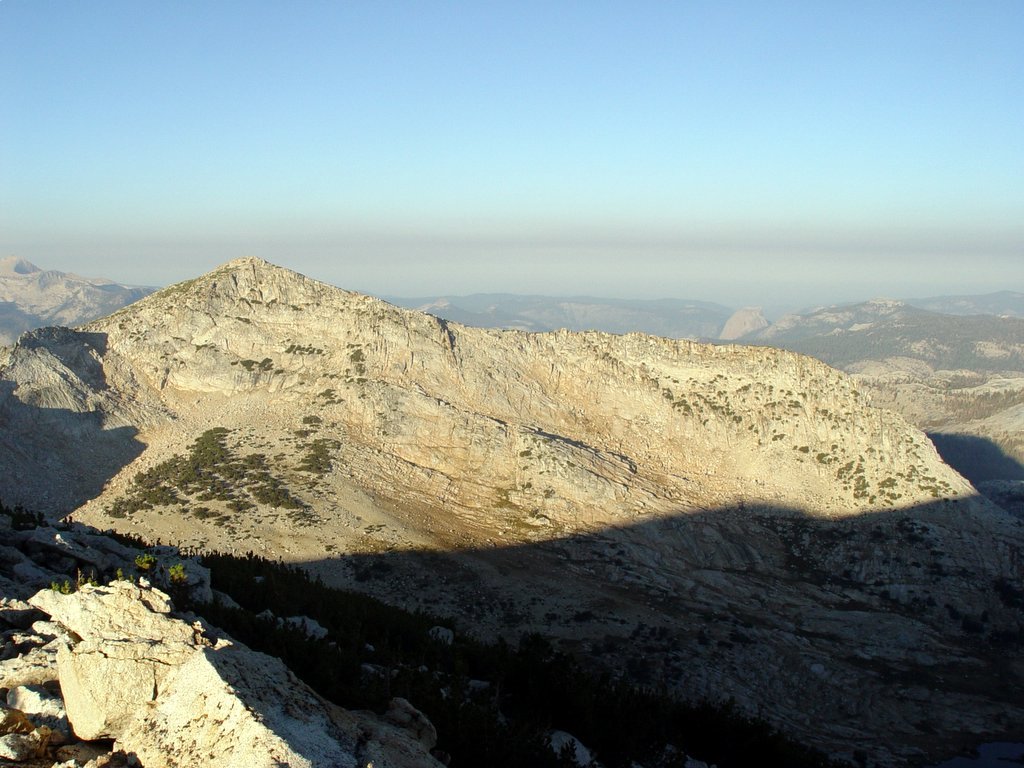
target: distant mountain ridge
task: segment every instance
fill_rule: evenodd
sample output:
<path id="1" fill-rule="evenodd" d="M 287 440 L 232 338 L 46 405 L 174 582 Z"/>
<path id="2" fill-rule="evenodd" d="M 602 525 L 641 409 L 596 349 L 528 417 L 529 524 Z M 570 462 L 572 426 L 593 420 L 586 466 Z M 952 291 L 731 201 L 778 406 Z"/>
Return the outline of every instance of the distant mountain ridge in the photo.
<path id="1" fill-rule="evenodd" d="M 464 325 L 541 332 L 562 329 L 574 331 L 596 330 L 619 334 L 639 332 L 670 338 L 716 338 L 734 310 L 716 303 L 678 299 L 639 300 L 590 297 L 558 297 L 503 294 L 473 294 L 462 296 L 442 296 L 415 298 L 388 297 L 389 301 L 402 307 L 427 312 Z"/>
<path id="2" fill-rule="evenodd" d="M 50 325 L 77 326 L 109 314 L 153 292 L 154 288 L 126 286 L 103 278 L 90 278 L 54 270 L 44 270 L 24 259 L 12 256 L 0 259 L 0 346 L 13 344 L 23 332 Z"/>
<path id="3" fill-rule="evenodd" d="M 1002 291 L 990 294 L 904 299 L 876 298 L 864 301 L 808 308 L 788 313 L 773 323 L 766 320 L 758 308 L 746 307 L 738 309 L 717 303 L 687 299 L 614 299 L 588 296 L 566 297 L 493 293 L 415 297 L 384 297 L 400 307 L 427 312 L 451 321 L 475 327 L 512 329 L 536 332 L 564 329 L 575 331 L 592 330 L 619 334 L 638 332 L 670 338 L 745 340 L 773 339 L 786 347 L 786 342 L 840 329 L 857 331 L 860 323 L 877 322 L 885 315 L 916 316 L 916 310 L 951 316 L 987 315 L 1005 318 L 1024 318 L 1024 292 Z"/>
<path id="4" fill-rule="evenodd" d="M 788 314 L 764 329 L 742 337 L 742 341 L 781 347 L 813 356 L 841 369 L 865 360 L 880 361 L 895 357 L 918 359 L 935 369 L 985 371 L 1024 371 L 1024 318 L 983 315 L 953 315 L 925 310 L 898 300 L 876 299 L 856 304 L 824 307 L 798 314 Z"/>
<path id="5" fill-rule="evenodd" d="M 914 309 L 950 316 L 988 315 L 1005 318 L 1024 318 L 1024 293 L 1010 290 L 978 295 L 957 295 L 896 300 L 881 299 L 800 310 L 769 323 L 757 307 L 734 308 L 720 303 L 688 299 L 621 299 L 587 296 L 551 296 L 492 293 L 414 297 L 384 297 L 391 303 L 473 327 L 511 329 L 536 332 L 564 329 L 622 334 L 638 332 L 674 339 L 768 341 L 790 349 L 790 343 L 841 330 L 859 332 L 858 324 L 878 322 L 882 315 L 916 317 L 916 326 L 924 323 L 924 316 L 915 315 Z M 104 278 L 94 278 L 53 270 L 44 270 L 24 258 L 12 256 L 0 259 L 0 346 L 12 344 L 22 332 L 51 325 L 78 326 L 104 316 L 153 292 L 156 288 L 124 285 Z M 984 331 L 982 322 L 973 327 Z"/>
<path id="6" fill-rule="evenodd" d="M 906 303 L 920 308 L 952 315 L 974 315 L 985 314 L 1008 317 L 1024 317 L 1024 292 L 1006 290 L 982 295 L 960 295 L 913 299 L 905 299 Z"/>

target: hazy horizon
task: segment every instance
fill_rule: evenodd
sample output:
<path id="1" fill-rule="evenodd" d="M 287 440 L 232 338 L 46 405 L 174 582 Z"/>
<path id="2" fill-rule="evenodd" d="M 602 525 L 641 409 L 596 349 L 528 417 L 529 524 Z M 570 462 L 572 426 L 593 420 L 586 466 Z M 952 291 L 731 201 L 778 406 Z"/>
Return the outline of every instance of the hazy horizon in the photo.
<path id="1" fill-rule="evenodd" d="M 828 306 L 852 305 L 876 299 L 890 299 L 912 302 L 954 296 L 968 295 L 981 296 L 1005 292 L 1022 293 L 1011 288 L 1001 288 L 974 294 L 936 294 L 868 295 L 837 299 L 822 299 L 800 303 L 788 303 L 779 301 L 736 303 L 719 300 L 715 296 L 662 295 L 643 297 L 625 294 L 619 295 L 589 293 L 525 292 L 512 292 L 499 290 L 458 292 L 444 291 L 436 293 L 400 294 L 386 292 L 360 291 L 403 306 L 409 307 L 443 298 L 458 299 L 462 298 L 501 297 L 506 296 L 527 299 L 547 299 L 643 302 L 676 301 L 719 306 L 726 309 L 736 310 L 748 308 L 759 308 L 771 322 L 786 314 L 802 312 Z M 133 287 L 164 288 L 173 283 L 160 284 L 126 283 L 114 275 L 73 272 L 81 277 L 107 279 Z M 312 272 L 305 272 L 306 276 L 348 290 L 358 290 L 349 286 L 341 285 Z M 57 269 L 54 265 L 31 263 L 41 270 Z M 10 259 L 24 258 L 11 255 L 0 257 L 0 262 Z M 183 279 L 188 280 L 199 275 L 190 275 Z M 822 297 L 830 295 L 823 292 Z"/>
<path id="2" fill-rule="evenodd" d="M 813 5 L 805 3 L 631 4 L 362 4 L 183 3 L 143 6 L 122 0 L 93 4 L 8 0 L 0 4 L 0 94 L 6 109 L 0 124 L 0 255 L 20 256 L 41 266 L 141 285 L 163 285 L 190 278 L 241 255 L 257 256 L 341 287 L 384 296 L 501 293 L 646 299 L 679 298 L 724 304 L 802 307 L 875 298 L 976 294 L 1024 287 L 1024 54 L 1024 5 L 1014 2 Z"/>

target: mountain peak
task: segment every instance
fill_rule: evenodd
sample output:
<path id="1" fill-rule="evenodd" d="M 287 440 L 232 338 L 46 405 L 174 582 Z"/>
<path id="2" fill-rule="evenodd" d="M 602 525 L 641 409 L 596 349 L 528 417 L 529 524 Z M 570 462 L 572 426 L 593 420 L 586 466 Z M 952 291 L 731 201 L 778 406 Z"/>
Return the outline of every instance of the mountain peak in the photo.
<path id="1" fill-rule="evenodd" d="M 215 278 L 224 274 L 249 275 L 258 280 L 269 280 L 316 283 L 322 285 L 326 285 L 301 273 L 262 258 L 251 256 L 245 256 L 224 263 L 198 278 L 199 281 L 208 278 Z"/>
<path id="2" fill-rule="evenodd" d="M 32 263 L 22 258 L 14 256 L 0 258 L 0 275 L 27 275 L 43 271 Z"/>
<path id="3" fill-rule="evenodd" d="M 248 256 L 229 261 L 196 278 L 171 285 L 153 295 L 153 301 L 172 298 L 178 302 L 182 296 L 205 296 L 207 301 L 215 296 L 222 300 L 237 301 L 250 304 L 306 304 L 311 295 L 318 295 L 326 290 L 339 290 L 298 273 L 260 258 Z"/>
<path id="4" fill-rule="evenodd" d="M 261 258 L 253 256 L 244 256 L 229 261 L 214 269 L 213 272 L 243 268 L 265 269 L 290 271 L 273 263 Z"/>
<path id="5" fill-rule="evenodd" d="M 745 307 L 734 312 L 726 322 L 719 336 L 720 340 L 734 340 L 767 328 L 769 324 L 760 307 Z"/>

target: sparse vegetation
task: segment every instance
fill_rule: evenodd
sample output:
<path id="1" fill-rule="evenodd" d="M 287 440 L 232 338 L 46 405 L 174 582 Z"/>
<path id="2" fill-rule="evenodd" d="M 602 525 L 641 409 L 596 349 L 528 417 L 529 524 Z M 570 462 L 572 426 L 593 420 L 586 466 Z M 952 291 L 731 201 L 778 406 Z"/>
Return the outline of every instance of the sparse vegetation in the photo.
<path id="1" fill-rule="evenodd" d="M 286 483 L 272 472 L 267 457 L 259 452 L 237 457 L 227 446 L 227 437 L 231 432 L 222 426 L 205 431 L 196 439 L 187 455 L 174 457 L 136 475 L 129 493 L 111 504 L 106 511 L 114 517 L 126 517 L 140 510 L 174 506 L 183 507 L 193 502 L 220 502 L 233 513 L 243 513 L 255 508 L 256 503 L 296 511 L 306 511 L 306 505 L 291 492 Z M 212 519 L 216 522 L 219 518 L 204 504 L 191 512 L 198 520 Z"/>
<path id="2" fill-rule="evenodd" d="M 312 355 L 323 355 L 325 350 L 309 345 L 301 345 L 291 344 L 283 351 L 287 354 Z"/>
<path id="3" fill-rule="evenodd" d="M 247 359 L 236 362 L 251 373 L 253 370 L 264 371 L 264 372 L 273 370 L 274 364 L 270 358 L 265 358 L 258 362 L 254 360 Z"/>
<path id="4" fill-rule="evenodd" d="M 365 382 L 366 368 L 365 362 L 366 358 L 361 345 L 357 344 L 349 344 L 349 359 L 352 364 L 352 370 L 356 376 L 350 378 L 355 378 L 357 383 L 361 383 Z"/>
<path id="5" fill-rule="evenodd" d="M 342 401 L 337 396 L 336 390 L 328 388 L 324 390 L 317 395 L 319 399 L 323 400 L 325 404 L 334 404 Z"/>
<path id="6" fill-rule="evenodd" d="M 340 446 L 339 441 L 323 438 L 314 440 L 307 446 L 305 454 L 299 464 L 299 470 L 319 476 L 330 472 L 333 466 L 333 454 Z"/>

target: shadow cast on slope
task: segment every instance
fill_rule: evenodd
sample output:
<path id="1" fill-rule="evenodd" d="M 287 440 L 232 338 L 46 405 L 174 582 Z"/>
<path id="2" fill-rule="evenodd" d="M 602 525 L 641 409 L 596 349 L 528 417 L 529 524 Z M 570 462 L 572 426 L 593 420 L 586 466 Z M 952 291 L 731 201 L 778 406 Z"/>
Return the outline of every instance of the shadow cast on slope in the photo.
<path id="1" fill-rule="evenodd" d="M 1024 466 L 1013 457 L 1005 453 L 995 442 L 980 436 L 957 433 L 932 432 L 927 433 L 943 460 L 976 486 L 986 481 L 1001 480 L 1024 481 Z"/>
<path id="2" fill-rule="evenodd" d="M 1020 672 L 1013 662 L 1024 644 L 1023 524 L 986 505 L 939 500 L 910 509 L 881 511 L 839 520 L 815 519 L 795 510 L 743 505 L 506 545 L 466 547 L 452 551 L 391 551 L 333 556 L 287 565 L 247 555 L 206 555 L 216 589 L 233 597 L 246 611 L 215 604 L 199 611 L 254 648 L 282 657 L 306 681 L 342 706 L 381 708 L 392 695 L 407 696 L 436 722 L 443 747 L 456 754 L 472 741 L 483 765 L 519 765 L 496 758 L 510 753 L 508 732 L 494 730 L 498 712 L 524 711 L 535 727 L 567 729 L 616 765 L 638 758 L 628 731 L 639 712 L 645 738 L 681 745 L 698 758 L 726 765 L 810 765 L 729 750 L 730 735 L 719 730 L 725 722 L 763 747 L 772 739 L 762 726 L 743 732 L 746 715 L 766 720 L 797 739 L 839 754 L 869 756 L 880 765 L 895 755 L 946 756 L 987 734 L 1017 738 L 1024 718 Z M 652 702 L 618 683 L 619 676 L 652 692 L 737 702 L 706 721 L 687 709 L 690 719 L 664 721 Z M 480 644 L 474 637 L 518 639 L 536 632 L 579 659 L 572 664 L 607 675 L 578 676 L 554 658 L 544 642 L 528 639 L 519 647 Z M 316 641 L 274 617 L 310 616 L 327 629 L 327 638 Z M 464 704 L 474 700 L 496 717 L 476 721 Z M 515 664 L 540 665 L 545 683 L 535 682 Z M 438 624 L 455 630 L 451 646 L 430 629 Z M 196 522 L 182 514 L 183 533 Z M 733 710 L 737 719 L 716 719 Z"/>
<path id="3" fill-rule="evenodd" d="M 24 335 L 14 352 L 30 354 L 36 349 L 44 349 L 64 366 L 66 377 L 26 396 L 20 396 L 18 382 L 0 378 L 0 497 L 8 503 L 58 516 L 65 514 L 98 495 L 109 480 L 141 454 L 145 447 L 137 438 L 138 430 L 132 426 L 107 427 L 109 415 L 96 407 L 91 398 L 109 390 L 100 358 L 107 348 L 106 335 L 59 328 L 45 328 Z M 61 408 L 34 404 L 30 400 L 60 402 Z"/>
<path id="4" fill-rule="evenodd" d="M 424 646 L 427 624 L 441 622 L 460 636 L 501 637 L 511 641 L 534 631 L 600 668 L 651 688 L 722 701 L 734 697 L 743 710 L 815 745 L 839 753 L 951 754 L 984 734 L 1019 737 L 1024 715 L 1020 671 L 1011 661 L 1024 645 L 1022 524 L 990 508 L 970 511 L 968 503 L 941 501 L 898 511 L 882 511 L 840 520 L 814 519 L 794 510 L 746 507 L 714 510 L 533 542 L 451 551 L 389 551 L 309 561 L 299 564 L 327 584 L 358 591 L 425 616 L 443 616 L 373 634 L 367 615 L 340 610 L 318 589 L 299 589 L 271 569 L 261 580 L 241 568 L 236 579 L 218 558 L 209 558 L 216 586 L 254 613 L 268 609 L 280 616 L 311 615 L 351 649 L 356 663 L 383 670 L 386 691 L 423 694 L 392 685 L 388 670 L 401 668 L 395 648 Z M 607 734 L 549 690 L 550 705 L 537 704 L 552 727 L 568 730 L 592 745 L 609 744 Z M 322 675 L 320 663 L 299 659 L 305 675 Z M 487 670 L 464 668 L 460 674 L 486 680 Z"/>

